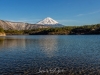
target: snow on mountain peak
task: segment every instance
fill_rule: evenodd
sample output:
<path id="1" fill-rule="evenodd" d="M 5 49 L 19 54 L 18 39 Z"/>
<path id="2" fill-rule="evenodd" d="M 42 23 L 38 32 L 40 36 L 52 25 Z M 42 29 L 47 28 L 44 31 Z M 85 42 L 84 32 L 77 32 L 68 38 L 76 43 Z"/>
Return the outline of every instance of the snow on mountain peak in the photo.
<path id="1" fill-rule="evenodd" d="M 38 22 L 37 24 L 46 25 L 53 25 L 60 24 L 58 22 L 49 17 L 48 17 L 43 20 Z"/>

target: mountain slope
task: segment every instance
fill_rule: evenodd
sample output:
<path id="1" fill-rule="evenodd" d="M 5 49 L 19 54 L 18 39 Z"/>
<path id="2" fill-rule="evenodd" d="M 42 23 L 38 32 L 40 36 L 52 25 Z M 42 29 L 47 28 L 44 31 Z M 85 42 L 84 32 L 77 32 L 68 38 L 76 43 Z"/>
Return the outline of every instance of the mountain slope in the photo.
<path id="1" fill-rule="evenodd" d="M 13 22 L 0 20 L 0 27 L 1 27 L 5 30 L 29 30 L 39 28 L 47 28 L 48 26 L 39 25 L 26 23 L 20 22 Z"/>
<path id="2" fill-rule="evenodd" d="M 60 24 L 56 21 L 53 19 L 49 17 L 48 17 L 46 18 L 41 21 L 40 21 L 37 23 L 35 24 L 46 25 L 50 26 L 57 25 L 62 25 Z"/>
<path id="3" fill-rule="evenodd" d="M 20 22 L 14 22 L 8 21 L 0 20 L 0 27 L 1 27 L 5 30 L 29 30 L 38 28 L 42 28 L 55 27 L 60 27 L 64 26 L 60 24 L 56 21 L 49 17 L 48 17 L 43 20 L 35 24 L 32 24 Z"/>

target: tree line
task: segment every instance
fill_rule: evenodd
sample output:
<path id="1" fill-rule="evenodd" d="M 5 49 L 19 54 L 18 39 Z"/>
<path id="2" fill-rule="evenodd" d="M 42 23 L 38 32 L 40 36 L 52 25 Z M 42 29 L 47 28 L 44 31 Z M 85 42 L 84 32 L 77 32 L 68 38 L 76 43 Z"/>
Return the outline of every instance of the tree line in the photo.
<path id="1" fill-rule="evenodd" d="M 3 28 L 0 27 L 0 32 L 4 32 Z"/>
<path id="2" fill-rule="evenodd" d="M 61 27 L 49 28 L 51 27 L 47 28 L 41 28 L 29 30 L 4 30 L 1 28 L 0 27 L 0 32 L 4 32 L 8 35 L 82 35 L 95 34 L 100 34 L 100 24 L 94 24 L 96 25 L 91 25 L 77 26 L 67 26 Z"/>

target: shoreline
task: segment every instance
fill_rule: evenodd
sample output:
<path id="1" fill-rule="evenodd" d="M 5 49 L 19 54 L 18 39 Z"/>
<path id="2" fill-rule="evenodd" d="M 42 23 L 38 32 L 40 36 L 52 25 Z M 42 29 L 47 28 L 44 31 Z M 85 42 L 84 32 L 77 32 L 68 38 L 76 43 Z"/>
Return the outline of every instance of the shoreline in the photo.
<path id="1" fill-rule="evenodd" d="M 3 32 L 0 32 L 0 36 L 5 36 L 7 35 Z"/>
<path id="2" fill-rule="evenodd" d="M 0 72 L 0 74 L 7 75 L 13 75 L 15 74 L 20 75 L 18 74 L 23 75 L 53 75 L 51 74 L 56 75 L 86 75 L 84 74 L 89 75 L 99 75 L 100 73 L 97 66 L 97 68 L 95 67 L 88 68 L 90 67 L 88 66 L 87 68 L 86 66 L 82 67 L 77 67 L 76 69 L 73 65 L 73 67 L 59 68 L 55 68 L 43 69 L 39 69 L 33 68 L 35 69 L 31 68 L 25 69 L 27 68 L 20 70 L 22 69 L 17 70 L 17 68 L 15 69 L 11 69 L 5 72 Z"/>

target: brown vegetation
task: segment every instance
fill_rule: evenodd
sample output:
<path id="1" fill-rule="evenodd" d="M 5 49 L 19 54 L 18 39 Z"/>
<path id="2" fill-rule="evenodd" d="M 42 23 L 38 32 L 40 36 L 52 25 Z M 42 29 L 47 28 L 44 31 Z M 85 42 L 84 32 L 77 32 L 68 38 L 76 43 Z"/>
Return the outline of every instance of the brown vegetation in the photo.
<path id="1" fill-rule="evenodd" d="M 62 27 L 48 28 L 40 28 L 28 30 L 5 30 L 5 33 L 8 35 L 26 35 L 24 34 L 33 35 L 87 35 L 100 34 L 100 24 L 95 24 L 97 25 L 91 25 L 77 26 L 66 26 Z"/>

